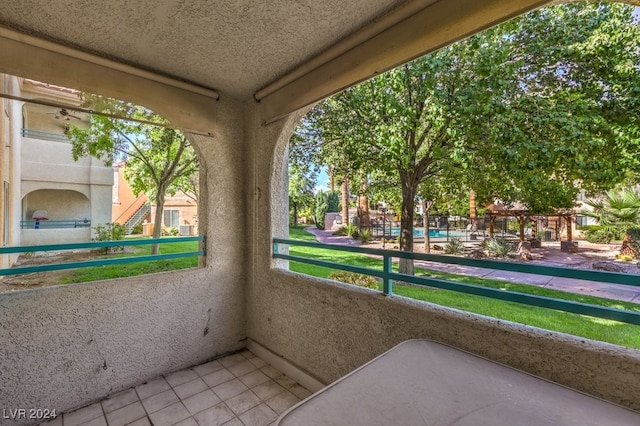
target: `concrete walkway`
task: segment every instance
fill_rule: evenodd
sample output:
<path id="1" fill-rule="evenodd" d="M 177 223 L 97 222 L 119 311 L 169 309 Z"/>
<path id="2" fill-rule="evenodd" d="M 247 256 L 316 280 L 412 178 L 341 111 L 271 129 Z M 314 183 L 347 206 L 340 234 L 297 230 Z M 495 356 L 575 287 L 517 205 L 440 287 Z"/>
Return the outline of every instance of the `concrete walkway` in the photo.
<path id="1" fill-rule="evenodd" d="M 437 271 L 502 280 L 510 282 L 528 284 L 550 289 L 636 303 L 640 303 L 640 287 L 635 287 L 624 285 L 575 279 L 523 273 L 491 269 L 424 261 L 418 261 L 415 265 L 423 268 Z M 595 260 L 605 260 L 587 256 L 580 253 L 564 253 L 555 248 L 543 247 L 545 248 L 532 250 L 537 258 L 527 263 L 551 266 L 589 269 L 589 264 Z M 316 236 L 319 243 L 356 246 L 361 245 L 360 242 L 349 237 L 334 236 L 331 230 L 320 230 L 314 227 L 307 227 L 306 231 Z M 640 284 L 640 274 L 637 280 Z"/>

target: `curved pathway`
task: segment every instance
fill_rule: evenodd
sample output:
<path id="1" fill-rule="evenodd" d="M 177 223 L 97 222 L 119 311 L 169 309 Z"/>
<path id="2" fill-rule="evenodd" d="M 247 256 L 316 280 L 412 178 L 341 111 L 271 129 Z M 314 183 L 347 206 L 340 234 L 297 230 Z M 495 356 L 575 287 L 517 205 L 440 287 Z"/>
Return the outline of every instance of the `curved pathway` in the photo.
<path id="1" fill-rule="evenodd" d="M 528 284 L 568 292 L 636 303 L 640 303 L 640 287 L 583 280 L 523 273 L 485 268 L 446 264 L 426 261 L 418 261 L 415 265 L 428 269 L 451 273 L 497 279 L 517 283 Z M 564 253 L 554 249 L 543 248 L 536 251 L 543 254 L 544 258 L 531 261 L 531 263 L 543 265 L 565 267 L 569 265 L 573 267 L 579 267 L 593 260 L 579 254 Z M 332 230 L 320 230 L 312 226 L 304 229 L 314 235 L 320 243 L 354 246 L 360 246 L 360 242 L 346 236 L 334 236 Z M 637 280 L 640 284 L 640 274 Z"/>

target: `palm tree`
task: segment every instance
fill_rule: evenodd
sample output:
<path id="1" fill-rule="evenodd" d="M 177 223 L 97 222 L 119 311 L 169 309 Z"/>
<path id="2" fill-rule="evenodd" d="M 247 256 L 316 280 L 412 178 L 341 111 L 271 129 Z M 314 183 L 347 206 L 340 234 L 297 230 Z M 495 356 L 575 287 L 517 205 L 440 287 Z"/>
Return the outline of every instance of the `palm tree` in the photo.
<path id="1" fill-rule="evenodd" d="M 602 198 L 595 200 L 591 199 L 584 202 L 586 205 L 590 206 L 592 210 L 585 209 L 581 212 L 586 216 L 595 218 L 604 231 L 610 238 L 624 236 L 620 253 L 624 255 L 629 255 L 633 258 L 637 258 L 639 254 L 640 241 L 638 241 L 637 236 L 640 232 L 640 192 L 639 187 L 626 187 L 628 188 L 613 189 L 606 192 Z"/>
<path id="2" fill-rule="evenodd" d="M 592 208 L 581 211 L 583 215 L 594 218 L 605 230 L 620 234 L 625 233 L 628 229 L 640 226 L 640 190 L 636 187 L 625 187 L 627 188 L 614 189 L 607 191 L 602 198 L 586 200 L 585 204 Z"/>

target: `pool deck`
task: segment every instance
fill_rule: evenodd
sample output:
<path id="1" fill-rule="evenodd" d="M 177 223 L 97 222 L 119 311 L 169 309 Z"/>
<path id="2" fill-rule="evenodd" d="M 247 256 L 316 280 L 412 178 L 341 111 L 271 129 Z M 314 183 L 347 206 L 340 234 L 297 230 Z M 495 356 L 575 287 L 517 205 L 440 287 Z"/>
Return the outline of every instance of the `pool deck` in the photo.
<path id="1" fill-rule="evenodd" d="M 624 285 L 575 279 L 540 275 L 491 269 L 424 261 L 416 261 L 416 266 L 437 271 L 502 280 L 510 282 L 528 284 L 556 290 L 636 303 L 640 303 L 640 287 L 636 288 Z M 561 267 L 579 267 L 593 261 L 593 257 L 588 257 L 580 253 L 565 253 L 556 248 L 546 246 L 540 249 L 531 250 L 541 257 L 527 263 Z M 349 237 L 343 236 L 334 236 L 332 230 L 320 230 L 314 227 L 306 227 L 306 231 L 316 236 L 317 240 L 322 243 L 352 246 L 360 246 L 360 242 Z M 640 281 L 640 274 L 637 279 Z"/>

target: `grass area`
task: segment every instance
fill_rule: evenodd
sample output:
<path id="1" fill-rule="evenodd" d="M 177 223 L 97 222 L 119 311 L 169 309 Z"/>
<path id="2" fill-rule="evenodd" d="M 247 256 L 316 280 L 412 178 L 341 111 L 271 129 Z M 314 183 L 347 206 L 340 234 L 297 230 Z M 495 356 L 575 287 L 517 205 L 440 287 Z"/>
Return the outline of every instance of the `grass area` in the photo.
<path id="1" fill-rule="evenodd" d="M 60 280 L 61 284 L 75 283 L 133 276 L 166 271 L 196 267 L 198 264 L 198 257 L 189 257 L 134 263 L 109 265 L 83 268 L 68 271 Z M 198 241 L 191 241 L 189 242 L 174 242 L 162 243 L 160 246 L 160 253 L 164 254 L 194 251 L 198 250 Z M 151 245 L 142 245 L 138 246 L 128 246 L 126 250 L 135 252 L 119 253 L 103 256 L 103 258 L 137 256 L 147 255 L 151 254 Z"/>
<path id="2" fill-rule="evenodd" d="M 412 285 L 394 284 L 394 293 L 398 295 L 523 324 L 634 348 L 640 348 L 640 326 L 548 309 L 428 287 Z M 640 305 L 632 303 L 547 289 L 531 285 L 514 283 L 499 280 L 468 276 L 416 268 L 416 274 L 451 281 L 561 299 L 640 312 Z M 382 270 L 382 261 L 362 254 L 306 247 L 290 247 L 289 254 L 378 269 Z M 323 278 L 327 278 L 336 270 L 292 261 L 289 266 L 292 271 Z M 290 238 L 315 241 L 315 237 L 300 228 L 290 228 Z"/>

